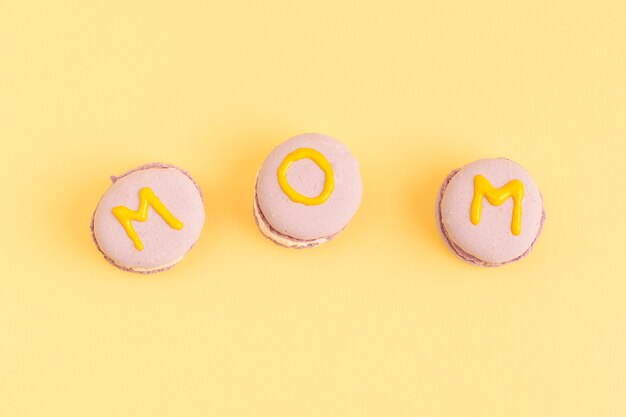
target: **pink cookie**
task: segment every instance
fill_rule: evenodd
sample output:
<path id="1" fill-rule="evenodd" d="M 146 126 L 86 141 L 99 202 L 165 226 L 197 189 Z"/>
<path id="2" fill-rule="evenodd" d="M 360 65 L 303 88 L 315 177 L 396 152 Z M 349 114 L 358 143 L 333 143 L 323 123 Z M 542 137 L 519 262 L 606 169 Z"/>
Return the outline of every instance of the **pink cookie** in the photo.
<path id="1" fill-rule="evenodd" d="M 362 185 L 358 162 L 343 144 L 333 138 L 320 134 L 302 134 L 290 139 L 276 147 L 269 155 L 259 170 L 255 189 L 254 214 L 258 226 L 262 233 L 277 244 L 288 247 L 303 248 L 313 247 L 332 239 L 346 227 L 358 209 L 362 196 Z"/>
<path id="2" fill-rule="evenodd" d="M 91 226 L 92 236 L 99 250 L 109 262 L 122 270 L 146 274 L 164 271 L 171 268 L 185 256 L 197 241 L 201 232 L 205 218 L 202 195 L 200 189 L 188 173 L 174 166 L 160 163 L 151 163 L 131 170 L 118 177 L 111 177 L 113 183 L 101 199 L 93 215 Z"/>
<path id="3" fill-rule="evenodd" d="M 535 182 L 524 168 L 512 161 L 504 158 L 481 159 L 451 172 L 444 181 L 439 193 L 436 206 L 436 216 L 440 232 L 451 250 L 459 257 L 469 263 L 481 266 L 494 267 L 517 261 L 530 253 L 541 231 L 545 218 L 542 196 Z"/>

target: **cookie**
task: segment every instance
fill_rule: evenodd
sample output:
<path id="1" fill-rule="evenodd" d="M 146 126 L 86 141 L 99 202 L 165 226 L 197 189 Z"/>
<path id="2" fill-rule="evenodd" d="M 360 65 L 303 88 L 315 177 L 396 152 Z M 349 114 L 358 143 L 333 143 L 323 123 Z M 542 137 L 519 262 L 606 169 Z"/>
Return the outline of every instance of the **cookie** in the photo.
<path id="1" fill-rule="evenodd" d="M 517 163 L 505 158 L 477 160 L 451 172 L 444 181 L 440 189 L 436 205 L 436 213 L 437 223 L 442 236 L 453 253 L 470 264 L 489 267 L 499 266 L 520 260 L 531 252 L 541 232 L 545 219 L 545 213 L 542 196 L 536 183 L 527 171 Z"/>
<path id="2" fill-rule="evenodd" d="M 362 185 L 358 161 L 340 141 L 322 134 L 311 133 L 298 135 L 277 146 L 268 156 L 259 170 L 255 187 L 254 208 L 254 216 L 261 233 L 280 246 L 296 248 L 308 248 L 317 246 L 334 238 L 346 227 L 359 208 L 362 197 Z"/>
<path id="3" fill-rule="evenodd" d="M 111 264 L 125 271 L 148 274 L 168 270 L 178 263 L 191 249 L 197 241 L 204 225 L 205 215 L 202 194 L 199 187 L 187 172 L 172 165 L 159 163 L 151 163 L 131 170 L 117 177 L 111 177 L 112 184 L 100 200 L 92 217 L 91 230 L 93 239 L 98 249 Z"/>

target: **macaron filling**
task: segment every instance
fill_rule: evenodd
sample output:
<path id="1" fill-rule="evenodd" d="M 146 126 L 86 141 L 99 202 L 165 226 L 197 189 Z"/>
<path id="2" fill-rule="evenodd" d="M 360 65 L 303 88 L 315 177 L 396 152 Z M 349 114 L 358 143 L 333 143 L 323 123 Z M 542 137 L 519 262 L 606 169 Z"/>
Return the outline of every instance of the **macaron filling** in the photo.
<path id="1" fill-rule="evenodd" d="M 256 223 L 263 235 L 277 244 L 285 247 L 302 249 L 307 248 L 311 248 L 330 241 L 335 235 L 328 237 L 324 237 L 316 239 L 307 240 L 299 239 L 285 235 L 279 232 L 271 226 L 260 209 L 258 202 L 258 196 L 255 194 L 253 209 L 254 211 L 254 216 Z"/>

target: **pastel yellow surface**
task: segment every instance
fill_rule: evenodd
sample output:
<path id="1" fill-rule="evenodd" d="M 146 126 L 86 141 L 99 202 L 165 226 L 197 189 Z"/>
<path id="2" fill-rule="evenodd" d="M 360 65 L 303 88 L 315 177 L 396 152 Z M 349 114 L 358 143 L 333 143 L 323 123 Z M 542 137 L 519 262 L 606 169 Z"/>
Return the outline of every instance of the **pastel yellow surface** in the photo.
<path id="1" fill-rule="evenodd" d="M 626 416 L 626 42 L 626 3 L 622 1 L 312 1 L 4 1 L 0 3 L 0 138 L 2 142 L 0 220 L 0 415 L 9 417 L 266 416 L 399 416 Z M 364 197 L 360 212 L 339 239 L 314 250 L 299 251 L 277 248 L 258 233 L 251 213 L 255 173 L 272 146 L 298 133 L 324 132 L 343 140 L 363 164 Z M 200 242 L 181 264 L 169 272 L 147 277 L 124 273 L 105 263 L 88 234 L 90 217 L 112 174 L 152 161 L 171 162 L 191 171 L 205 192 L 207 220 Z M 542 189 L 549 218 L 533 255 L 515 265 L 489 270 L 467 266 L 449 252 L 436 231 L 433 205 L 440 183 L 450 170 L 479 157 L 507 156 L 527 167 Z"/>

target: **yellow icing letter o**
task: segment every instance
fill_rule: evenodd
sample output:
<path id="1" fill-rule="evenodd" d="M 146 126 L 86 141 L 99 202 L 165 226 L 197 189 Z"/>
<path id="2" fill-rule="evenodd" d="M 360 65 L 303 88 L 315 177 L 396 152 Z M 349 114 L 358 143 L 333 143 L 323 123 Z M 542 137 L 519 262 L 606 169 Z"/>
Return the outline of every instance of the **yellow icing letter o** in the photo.
<path id="1" fill-rule="evenodd" d="M 324 155 L 315 149 L 309 148 L 300 148 L 288 154 L 282 162 L 278 169 L 278 182 L 283 192 L 294 202 L 310 206 L 323 204 L 330 196 L 334 189 L 334 173 L 331 165 Z M 290 186 L 287 180 L 287 171 L 293 163 L 302 159 L 309 159 L 316 163 L 321 170 L 325 173 L 325 180 L 322 192 L 316 197 L 308 197 L 299 193 Z"/>

